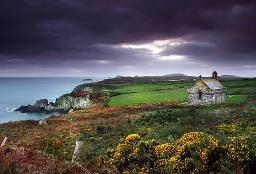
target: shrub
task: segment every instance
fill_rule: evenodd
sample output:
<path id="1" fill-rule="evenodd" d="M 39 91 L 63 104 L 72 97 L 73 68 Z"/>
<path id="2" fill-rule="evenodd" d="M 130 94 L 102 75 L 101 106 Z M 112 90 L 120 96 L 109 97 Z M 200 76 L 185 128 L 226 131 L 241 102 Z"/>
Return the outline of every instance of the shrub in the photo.
<path id="1" fill-rule="evenodd" d="M 256 150 L 255 127 L 248 127 L 244 125 L 246 127 L 243 127 L 241 123 L 237 124 L 232 123 L 230 124 L 223 124 L 219 125 L 216 127 L 218 132 L 219 132 L 220 140 L 225 153 L 225 156 L 223 162 L 225 162 L 225 166 L 227 166 L 230 170 L 234 170 L 235 173 L 244 173 L 244 170 L 250 170 L 251 166 L 251 164 L 255 163 L 256 159 Z"/>
<path id="2" fill-rule="evenodd" d="M 154 150 L 157 144 L 154 140 L 145 141 L 141 141 L 141 137 L 137 134 L 130 134 L 124 139 L 122 139 L 115 149 L 108 150 L 107 154 L 108 156 L 107 160 L 105 162 L 109 164 L 115 165 L 120 172 L 128 171 L 133 172 L 149 172 L 154 170 L 155 154 L 155 150 Z"/>
<path id="3" fill-rule="evenodd" d="M 226 145 L 224 145 L 228 159 L 228 160 L 232 161 L 234 165 L 238 165 L 238 167 L 240 167 L 244 168 L 246 164 L 248 164 L 253 160 L 254 160 L 256 153 L 256 143 L 254 137 L 246 136 L 238 136 L 236 137 L 228 137 L 228 141 Z"/>
<path id="4" fill-rule="evenodd" d="M 174 123 L 178 122 L 181 118 L 188 116 L 192 116 L 196 115 L 196 110 L 192 108 L 186 109 L 188 108 L 181 108 L 183 109 L 177 108 L 175 109 L 166 109 L 162 110 L 160 109 L 153 112 L 151 112 L 142 116 L 142 118 L 138 120 L 138 122 L 147 124 L 160 123 L 158 124 L 170 123 Z"/>
<path id="5" fill-rule="evenodd" d="M 115 149 L 112 149 L 107 152 L 108 157 L 105 161 L 105 163 L 111 164 L 117 167 L 120 172 L 128 171 L 126 172 L 137 172 L 160 173 L 188 173 L 192 172 L 199 173 L 204 173 L 208 172 L 212 170 L 215 163 L 219 158 L 219 142 L 212 136 L 208 134 L 200 132 L 192 132 L 186 134 L 178 140 L 177 140 L 175 144 L 168 143 L 162 144 L 158 144 L 153 140 L 146 141 L 142 141 L 140 136 L 136 134 L 129 135 L 119 143 Z"/>
<path id="6" fill-rule="evenodd" d="M 71 153 L 72 146 L 75 142 L 75 140 L 70 137 L 70 136 L 66 134 L 61 134 L 57 133 L 53 135 L 53 137 L 47 140 L 46 141 L 46 149 L 47 153 L 59 156 L 60 158 L 64 158 L 67 159 L 71 158 Z"/>
<path id="7" fill-rule="evenodd" d="M 219 132 L 228 134 L 226 133 L 232 133 L 236 132 L 238 128 L 236 124 L 232 123 L 233 124 L 223 124 L 225 123 L 221 124 L 217 126 L 216 127 L 218 131 Z"/>
<path id="8" fill-rule="evenodd" d="M 168 160 L 170 159 L 174 152 L 175 148 L 176 147 L 172 144 L 168 143 L 164 144 L 161 144 L 156 146 L 155 149 L 155 154 L 157 159 L 156 160 L 155 165 L 160 171 L 164 172 L 165 170 L 166 165 L 168 164 Z"/>
<path id="9" fill-rule="evenodd" d="M 179 139 L 172 143 L 157 144 L 155 140 L 141 140 L 141 137 L 137 134 L 132 134 L 121 140 L 121 141 L 115 148 L 108 151 L 105 163 L 114 165 L 120 172 L 137 173 L 141 172 L 148 173 L 175 173 L 179 174 L 184 173 L 215 173 L 219 172 L 224 173 L 237 173 L 239 174 L 251 172 L 255 170 L 254 168 L 256 160 L 256 144 L 255 133 L 256 127 L 243 127 L 242 124 L 221 124 L 215 127 L 217 128 L 216 136 L 218 135 L 219 139 L 217 139 L 211 135 L 203 132 L 190 132 L 185 134 Z"/>
<path id="10" fill-rule="evenodd" d="M 184 135 L 176 142 L 176 146 L 174 154 L 170 159 L 169 162 L 168 170 L 172 173 L 192 173 L 190 172 L 199 173 L 208 173 L 212 170 L 213 170 L 214 163 L 219 159 L 219 143 L 217 139 L 210 135 L 202 132 L 191 132 Z"/>

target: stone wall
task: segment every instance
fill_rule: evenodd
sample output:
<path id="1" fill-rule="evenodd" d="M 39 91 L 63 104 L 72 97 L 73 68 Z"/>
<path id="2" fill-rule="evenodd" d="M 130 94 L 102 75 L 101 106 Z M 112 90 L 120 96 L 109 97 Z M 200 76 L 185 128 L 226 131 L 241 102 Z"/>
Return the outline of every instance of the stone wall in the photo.
<path id="1" fill-rule="evenodd" d="M 223 93 L 219 93 L 221 94 L 214 94 L 214 100 L 215 102 L 213 103 L 221 103 L 225 102 L 225 94 Z"/>
<path id="2" fill-rule="evenodd" d="M 193 94 L 189 94 L 188 97 L 188 103 L 191 105 L 198 105 L 199 103 L 198 94 L 196 93 L 191 93 Z"/>
<path id="3" fill-rule="evenodd" d="M 188 96 L 188 103 L 191 105 L 206 104 L 223 103 L 225 100 L 225 93 L 221 93 L 215 94 L 216 93 L 208 94 L 202 93 L 201 100 L 199 100 L 199 93 L 190 93 Z"/>

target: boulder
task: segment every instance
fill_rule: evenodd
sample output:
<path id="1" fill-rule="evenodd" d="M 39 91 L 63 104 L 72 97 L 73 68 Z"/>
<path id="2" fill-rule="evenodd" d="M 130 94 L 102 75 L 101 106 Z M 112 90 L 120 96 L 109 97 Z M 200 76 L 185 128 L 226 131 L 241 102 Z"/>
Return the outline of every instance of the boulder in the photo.
<path id="1" fill-rule="evenodd" d="M 46 107 L 48 107 L 49 104 L 47 99 L 40 99 L 42 100 L 37 100 L 35 104 L 32 105 L 22 106 L 16 109 L 15 111 L 19 111 L 23 113 L 40 113 L 47 112 Z"/>
<path id="2" fill-rule="evenodd" d="M 34 107 L 46 108 L 49 104 L 47 99 L 40 99 L 39 101 L 38 99 L 34 105 Z"/>
<path id="3" fill-rule="evenodd" d="M 69 113 L 69 114 L 74 112 L 74 109 L 70 109 L 68 113 Z"/>
<path id="4" fill-rule="evenodd" d="M 76 161 L 81 149 L 83 145 L 83 141 L 76 141 L 75 149 L 72 157 L 72 162 L 71 160 L 72 163 Z"/>
<path id="5" fill-rule="evenodd" d="M 29 105 L 25 106 L 22 106 L 16 109 L 15 111 L 20 111 L 22 113 L 40 113 L 45 112 L 45 108 L 43 107 L 37 107 L 33 105 Z"/>
<path id="6" fill-rule="evenodd" d="M 40 120 L 39 123 L 40 127 L 42 125 L 47 125 L 47 124 L 46 120 Z"/>
<path id="7" fill-rule="evenodd" d="M 5 144 L 8 138 L 6 137 L 5 137 L 0 146 L 1 147 L 3 147 Z"/>

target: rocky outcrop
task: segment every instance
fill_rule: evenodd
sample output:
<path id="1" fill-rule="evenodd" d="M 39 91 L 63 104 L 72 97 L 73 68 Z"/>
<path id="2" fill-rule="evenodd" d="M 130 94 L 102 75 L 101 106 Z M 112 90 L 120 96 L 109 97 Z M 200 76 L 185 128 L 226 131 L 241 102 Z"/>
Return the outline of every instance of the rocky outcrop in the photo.
<path id="1" fill-rule="evenodd" d="M 40 99 L 42 100 L 37 100 L 35 104 L 33 105 L 36 107 L 44 108 L 48 106 L 49 104 L 48 100 L 46 99 Z"/>
<path id="2" fill-rule="evenodd" d="M 105 86 L 94 84 L 96 83 L 93 83 L 89 84 L 85 84 L 79 85 L 76 87 L 74 89 L 71 93 L 65 94 L 56 99 L 55 102 L 48 102 L 48 100 L 47 99 L 43 99 L 36 101 L 36 103 L 32 105 L 22 106 L 15 110 L 15 111 L 19 111 L 23 113 L 54 113 L 52 112 L 65 113 L 72 112 L 75 110 L 83 109 L 89 107 L 93 104 L 97 103 L 98 104 L 102 104 L 104 105 L 109 98 L 110 95 L 108 89 L 107 91 Z"/>
<path id="3" fill-rule="evenodd" d="M 49 112 L 44 108 L 48 107 L 49 103 L 47 99 L 40 99 L 42 100 L 37 100 L 35 104 L 32 105 L 22 106 L 16 109 L 15 111 L 19 111 L 23 113 L 40 113 Z"/>
<path id="4" fill-rule="evenodd" d="M 89 94 L 81 96 L 77 96 L 73 94 L 69 93 L 71 94 L 66 94 L 56 99 L 56 101 L 54 102 L 49 103 L 47 99 L 43 99 L 36 101 L 36 103 L 32 105 L 22 106 L 15 110 L 15 111 L 19 111 L 23 113 L 51 113 L 56 112 L 63 113 L 67 113 L 72 109 L 74 110 L 81 109 L 89 107 L 92 103 L 91 99 L 90 101 L 90 96 Z"/>
<path id="5" fill-rule="evenodd" d="M 75 97 L 71 95 L 65 95 L 58 98 L 57 97 L 55 104 L 54 102 L 54 106 L 60 109 L 70 111 L 68 110 L 75 109 L 81 109 L 86 108 L 92 104 L 92 102 L 89 97 L 89 95 L 80 97 Z"/>

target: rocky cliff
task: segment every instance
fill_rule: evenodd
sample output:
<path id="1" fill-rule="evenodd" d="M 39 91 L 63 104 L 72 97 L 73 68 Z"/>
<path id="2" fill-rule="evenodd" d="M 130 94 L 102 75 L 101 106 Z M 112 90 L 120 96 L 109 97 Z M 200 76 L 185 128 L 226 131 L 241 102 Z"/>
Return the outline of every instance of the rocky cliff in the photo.
<path id="1" fill-rule="evenodd" d="M 60 109 L 66 110 L 75 109 L 79 109 L 86 108 L 92 104 L 92 102 L 90 98 L 90 96 L 89 94 L 85 96 L 78 96 L 80 97 L 69 95 L 64 95 L 56 99 L 56 103 L 55 101 L 54 106 Z"/>
<path id="2" fill-rule="evenodd" d="M 15 111 L 19 111 L 23 113 L 49 113 L 54 112 L 67 113 L 69 110 L 74 109 L 74 110 L 86 108 L 92 105 L 94 100 L 90 99 L 90 94 L 88 93 L 81 95 L 77 95 L 74 93 L 69 93 L 57 98 L 55 102 L 50 102 L 46 99 L 43 99 L 36 101 L 36 103 L 32 105 L 22 106 L 15 110 Z"/>
<path id="3" fill-rule="evenodd" d="M 50 113 L 54 112 L 65 113 L 69 112 L 70 110 L 74 110 L 83 109 L 89 107 L 93 104 L 98 103 L 104 103 L 108 100 L 109 96 L 109 92 L 104 88 L 101 89 L 88 87 L 87 85 L 78 85 L 71 93 L 65 94 L 56 99 L 55 102 L 49 102 L 47 99 L 43 99 L 36 101 L 36 103 L 32 105 L 22 106 L 15 110 L 15 111 L 19 111 L 23 113 Z"/>

